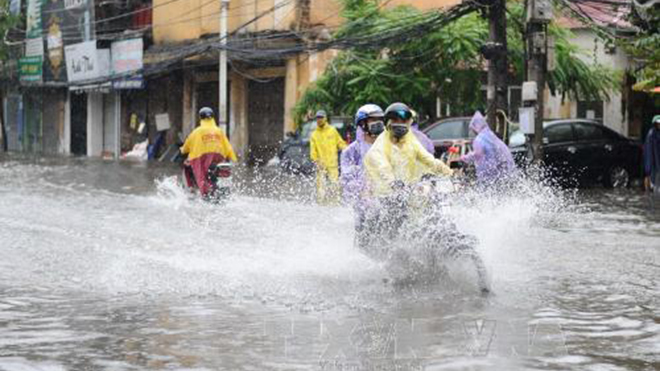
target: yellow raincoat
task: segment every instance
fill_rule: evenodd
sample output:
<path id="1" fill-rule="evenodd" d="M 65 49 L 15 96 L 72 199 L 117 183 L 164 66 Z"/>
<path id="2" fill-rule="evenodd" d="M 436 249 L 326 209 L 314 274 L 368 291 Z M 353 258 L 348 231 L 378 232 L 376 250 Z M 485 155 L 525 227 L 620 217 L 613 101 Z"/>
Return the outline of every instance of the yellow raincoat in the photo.
<path id="1" fill-rule="evenodd" d="M 380 197 L 389 195 L 392 191 L 392 183 L 396 181 L 402 181 L 406 184 L 413 184 L 419 181 L 424 174 L 452 175 L 453 171 L 442 161 L 434 158 L 422 145 L 416 138 L 414 133 L 410 130 L 399 142 L 394 143 L 390 132 L 385 130 L 377 139 L 365 156 L 365 167 L 370 188 L 374 196 Z"/>
<path id="2" fill-rule="evenodd" d="M 213 118 L 208 118 L 201 121 L 201 125 L 190 134 L 181 148 L 181 152 L 188 155 L 188 159 L 194 175 L 196 185 L 199 189 L 202 195 L 206 195 L 211 189 L 212 185 L 208 182 L 207 175 L 208 170 L 211 165 L 228 161 L 237 162 L 237 157 L 232 147 L 223 131 L 218 128 Z M 192 185 L 190 178 L 187 184 Z"/>
<path id="3" fill-rule="evenodd" d="M 344 149 L 347 145 L 338 132 L 334 127 L 327 123 L 322 127 L 317 127 L 312 134 L 310 144 L 310 155 L 311 159 L 317 166 L 316 182 L 317 188 L 317 199 L 320 204 L 333 204 L 339 202 L 339 165 L 338 161 L 339 151 Z"/>
<path id="4" fill-rule="evenodd" d="M 221 155 L 226 159 L 237 162 L 237 157 L 231 145 L 223 131 L 218 128 L 214 118 L 201 119 L 201 125 L 191 133 L 186 140 L 180 151 L 184 154 L 188 154 L 188 159 L 191 161 L 206 154 L 216 153 Z"/>

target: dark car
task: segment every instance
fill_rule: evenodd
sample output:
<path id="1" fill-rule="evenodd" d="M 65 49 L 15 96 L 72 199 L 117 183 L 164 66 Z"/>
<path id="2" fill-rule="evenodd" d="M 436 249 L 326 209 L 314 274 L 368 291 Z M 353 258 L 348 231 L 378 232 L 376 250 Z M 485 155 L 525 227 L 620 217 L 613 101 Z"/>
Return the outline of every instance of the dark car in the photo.
<path id="1" fill-rule="evenodd" d="M 544 123 L 544 133 L 543 142 L 544 162 L 551 176 L 560 180 L 562 184 L 570 186 L 592 184 L 600 181 L 607 187 L 625 187 L 629 185 L 631 179 L 641 177 L 642 145 L 625 137 L 595 121 L 587 120 L 558 120 Z M 511 136 L 509 145 L 517 163 L 523 167 L 526 163 L 528 148 L 525 135 L 520 131 L 516 131 Z"/>
<path id="2" fill-rule="evenodd" d="M 294 173 L 311 174 L 314 170 L 314 165 L 311 160 L 310 155 L 310 142 L 311 136 L 316 127 L 316 121 L 310 121 L 300 126 L 296 132 L 288 133 L 286 138 L 282 143 L 279 155 L 280 165 L 284 170 Z M 348 142 L 352 141 L 355 136 L 355 130 L 350 123 L 350 118 L 338 117 L 334 117 L 330 119 L 330 124 L 336 128 L 344 140 Z"/>
<path id="3" fill-rule="evenodd" d="M 455 118 L 450 118 L 439 121 L 421 130 L 433 141 L 435 149 L 435 156 L 439 158 L 451 147 L 455 145 L 461 146 L 470 144 L 474 138 L 475 135 L 469 131 L 470 117 L 459 117 Z"/>

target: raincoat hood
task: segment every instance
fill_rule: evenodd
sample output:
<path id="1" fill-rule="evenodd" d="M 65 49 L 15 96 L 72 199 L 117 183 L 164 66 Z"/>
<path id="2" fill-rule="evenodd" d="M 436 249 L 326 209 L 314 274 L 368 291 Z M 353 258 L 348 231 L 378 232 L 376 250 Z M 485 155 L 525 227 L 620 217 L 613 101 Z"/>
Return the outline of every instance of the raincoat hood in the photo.
<path id="1" fill-rule="evenodd" d="M 482 132 L 483 130 L 488 129 L 489 129 L 488 125 L 483 115 L 482 115 L 478 110 L 472 118 L 469 127 L 478 134 Z"/>

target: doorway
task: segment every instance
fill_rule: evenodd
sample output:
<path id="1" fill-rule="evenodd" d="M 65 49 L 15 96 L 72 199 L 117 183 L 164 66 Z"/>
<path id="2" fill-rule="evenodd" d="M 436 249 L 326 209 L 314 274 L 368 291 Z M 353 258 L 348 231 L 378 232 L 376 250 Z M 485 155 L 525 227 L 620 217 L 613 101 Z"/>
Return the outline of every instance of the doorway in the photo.
<path id="1" fill-rule="evenodd" d="M 284 128 L 284 78 L 276 78 L 268 82 L 249 81 L 248 94 L 248 122 L 249 152 L 250 150 L 249 162 L 254 165 L 263 165 L 277 154 L 283 136 Z"/>
<path id="2" fill-rule="evenodd" d="M 87 155 L 87 93 L 72 93 L 70 96 L 70 109 L 71 131 L 71 153 L 74 155 L 83 156 Z"/>

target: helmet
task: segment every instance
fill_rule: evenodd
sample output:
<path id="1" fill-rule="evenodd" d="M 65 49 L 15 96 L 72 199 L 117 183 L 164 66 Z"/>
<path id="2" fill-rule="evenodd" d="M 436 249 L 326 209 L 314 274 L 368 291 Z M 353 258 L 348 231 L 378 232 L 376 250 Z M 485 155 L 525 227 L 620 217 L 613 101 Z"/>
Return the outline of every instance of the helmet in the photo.
<path id="1" fill-rule="evenodd" d="M 200 109 L 199 114 L 200 119 L 210 118 L 214 117 L 214 113 L 212 109 L 208 107 L 204 107 Z"/>
<path id="2" fill-rule="evenodd" d="M 394 103 L 387 107 L 385 112 L 385 116 L 386 122 L 393 118 L 397 118 L 402 119 L 406 121 L 410 120 L 413 116 L 413 112 L 406 104 L 402 103 Z"/>
<path id="3" fill-rule="evenodd" d="M 363 120 L 370 118 L 383 118 L 384 116 L 383 110 L 377 105 L 373 104 L 366 104 L 359 108 L 355 115 L 354 122 L 356 126 L 359 126 Z"/>
<path id="4" fill-rule="evenodd" d="M 385 114 L 385 118 L 389 130 L 395 138 L 400 139 L 404 137 L 409 131 L 413 116 L 413 111 L 406 105 L 402 103 L 393 103 L 386 109 Z M 392 123 L 391 120 L 395 118 L 405 120 L 405 123 Z"/>

